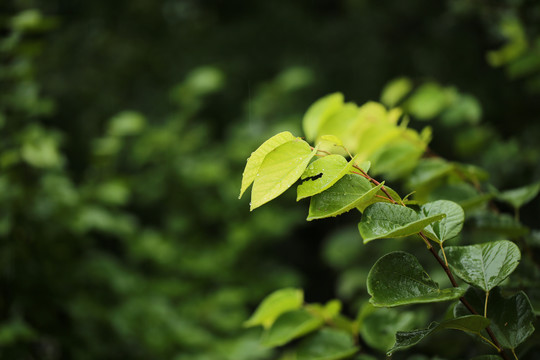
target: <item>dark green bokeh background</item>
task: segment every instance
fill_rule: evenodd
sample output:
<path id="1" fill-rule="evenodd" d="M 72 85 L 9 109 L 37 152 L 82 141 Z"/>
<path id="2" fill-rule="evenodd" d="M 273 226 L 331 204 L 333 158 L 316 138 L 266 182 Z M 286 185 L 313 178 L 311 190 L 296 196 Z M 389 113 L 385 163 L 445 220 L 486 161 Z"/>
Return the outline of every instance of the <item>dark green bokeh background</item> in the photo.
<path id="1" fill-rule="evenodd" d="M 502 189 L 528 184 L 540 178 L 540 100 L 540 65 L 518 77 L 509 71 L 513 58 L 498 68 L 490 65 L 485 55 L 509 43 L 499 24 L 508 17 L 519 20 L 530 42 L 528 53 L 534 59 L 540 32 L 540 6 L 533 1 L 384 1 L 353 0 L 333 1 L 145 0 L 119 1 L 24 0 L 0 2 L 3 40 L 21 31 L 16 45 L 2 47 L 1 80 L 0 204 L 2 217 L 0 228 L 0 357 L 8 359 L 268 359 L 275 355 L 258 344 L 258 331 L 245 331 L 241 325 L 255 305 L 269 292 L 284 286 L 304 287 L 308 301 L 325 301 L 339 294 L 340 267 L 326 260 L 333 254 L 321 256 L 324 238 L 335 230 L 355 224 L 356 216 L 305 224 L 306 203 L 295 204 L 293 193 L 250 214 L 247 199 L 237 200 L 244 160 L 265 139 L 279 130 L 291 130 L 299 136 L 302 114 L 315 99 L 338 90 L 357 103 L 378 99 L 384 84 L 398 76 L 409 76 L 418 83 L 432 80 L 474 95 L 483 107 L 483 123 L 448 129 L 434 122 L 433 150 L 446 158 L 479 164 L 491 173 L 491 183 Z M 457 151 L 456 140 L 471 130 L 478 151 L 469 154 Z M 534 227 L 539 214 L 538 202 L 523 208 L 522 221 Z M 17 30 L 12 19 L 23 10 L 38 20 Z M 352 295 L 346 306 L 354 317 L 355 300 Z"/>

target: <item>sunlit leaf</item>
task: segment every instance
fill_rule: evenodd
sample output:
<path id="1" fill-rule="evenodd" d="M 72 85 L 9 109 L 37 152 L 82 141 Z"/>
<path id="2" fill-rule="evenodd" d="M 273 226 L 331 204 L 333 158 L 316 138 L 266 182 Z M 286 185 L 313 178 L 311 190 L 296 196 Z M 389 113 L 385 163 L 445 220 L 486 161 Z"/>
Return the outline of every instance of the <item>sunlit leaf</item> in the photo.
<path id="1" fill-rule="evenodd" d="M 497 241 L 474 245 L 462 246 L 452 246 L 445 249 L 448 261 L 451 268 L 454 273 L 469 284 L 479 287 L 485 291 L 489 291 L 499 284 L 511 274 L 516 268 L 519 263 L 521 256 L 519 249 L 514 243 L 506 240 Z"/>
<path id="2" fill-rule="evenodd" d="M 297 189 L 297 201 L 317 194 L 327 189 L 337 182 L 341 178 L 351 170 L 353 162 L 349 163 L 342 155 L 327 155 L 311 163 L 301 177 L 302 182 Z"/>
<path id="3" fill-rule="evenodd" d="M 323 325 L 324 319 L 313 315 L 304 309 L 300 309 L 287 312 L 278 317 L 276 321 L 272 325 L 263 335 L 262 344 L 269 347 L 281 346 L 296 338 L 300 337 L 318 329 Z"/>
<path id="4" fill-rule="evenodd" d="M 317 148 L 313 149 L 304 141 L 300 140 L 294 140 L 281 145 L 269 153 L 265 158 L 261 165 L 253 184 L 250 208 L 252 210 L 275 198 L 284 192 L 298 180 L 307 167 L 310 161 L 317 151 Z"/>
<path id="5" fill-rule="evenodd" d="M 375 306 L 380 307 L 390 307 L 409 304 L 439 302 L 457 299 L 464 294 L 465 289 L 459 288 L 440 289 L 438 284 L 429 277 L 415 257 L 409 253 L 399 251 L 388 254 L 379 259 L 372 268 L 368 276 L 367 283 L 368 292 L 371 296 L 370 302 Z"/>
<path id="6" fill-rule="evenodd" d="M 318 100 L 310 106 L 303 118 L 303 129 L 306 136 L 307 140 L 311 141 L 315 140 L 322 124 L 333 114 L 340 110 L 344 102 L 344 96 L 340 93 L 333 93 Z"/>
<path id="7" fill-rule="evenodd" d="M 393 80 L 386 85 L 383 90 L 381 96 L 381 102 L 387 106 L 392 107 L 398 104 L 400 100 L 408 94 L 412 90 L 413 86 L 412 81 L 408 78 L 402 77 Z"/>
<path id="8" fill-rule="evenodd" d="M 265 328 L 269 328 L 280 315 L 289 311 L 298 309 L 302 306 L 304 299 L 303 291 L 298 289 L 290 288 L 284 288 L 276 291 L 267 296 L 261 303 L 250 318 L 244 323 L 245 326 L 250 327 L 260 325 L 264 326 Z"/>
<path id="9" fill-rule="evenodd" d="M 287 142 L 295 140 L 295 137 L 289 132 L 285 131 L 278 134 L 265 141 L 256 151 L 252 153 L 248 160 L 243 173 L 241 189 L 239 199 L 247 189 L 254 181 L 266 155 L 273 150 Z"/>

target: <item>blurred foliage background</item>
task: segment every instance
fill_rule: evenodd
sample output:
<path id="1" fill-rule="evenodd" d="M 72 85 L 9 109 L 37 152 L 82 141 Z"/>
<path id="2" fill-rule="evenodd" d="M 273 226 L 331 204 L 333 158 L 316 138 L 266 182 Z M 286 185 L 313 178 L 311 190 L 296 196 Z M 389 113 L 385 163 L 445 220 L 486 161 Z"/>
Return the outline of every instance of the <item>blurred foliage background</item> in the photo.
<path id="1" fill-rule="evenodd" d="M 128 1 L 2 0 L 0 7 L 0 357 L 8 359 L 271 359 L 277 355 L 259 345 L 259 332 L 241 328 L 258 301 L 271 291 L 286 286 L 304 287 L 308 301 L 324 301 L 337 296 L 344 300 L 351 315 L 358 311 L 365 275 L 382 249 L 361 247 L 354 216 L 306 224 L 307 203 L 294 204 L 294 193 L 250 214 L 247 199 L 237 200 L 244 160 L 265 138 L 285 129 L 299 135 L 302 114 L 315 99 L 338 90 L 357 103 L 379 99 L 383 86 L 398 76 L 408 76 L 417 84 L 430 82 L 456 88 L 468 97 L 458 114 L 441 116 L 429 123 L 433 128 L 432 151 L 446 158 L 478 165 L 490 174 L 489 182 L 501 190 L 540 180 L 540 3 L 531 0 L 479 1 L 412 1 L 328 0 L 306 1 L 134 0 Z M 537 224 L 540 204 L 534 201 L 521 210 L 521 220 L 530 226 Z M 540 242 L 538 232 L 532 232 L 537 247 Z M 435 101 L 427 90 L 427 104 Z M 426 125 L 419 115 L 418 128 Z M 533 303 L 540 298 L 529 293 Z"/>

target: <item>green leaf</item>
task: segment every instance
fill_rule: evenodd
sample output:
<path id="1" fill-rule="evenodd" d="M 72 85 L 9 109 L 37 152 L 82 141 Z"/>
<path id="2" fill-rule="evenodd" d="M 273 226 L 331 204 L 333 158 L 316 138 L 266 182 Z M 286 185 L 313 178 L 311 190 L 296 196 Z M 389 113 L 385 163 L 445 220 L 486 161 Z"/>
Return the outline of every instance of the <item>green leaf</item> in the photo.
<path id="1" fill-rule="evenodd" d="M 411 175 L 408 184 L 409 188 L 416 189 L 423 186 L 432 184 L 437 180 L 443 177 L 449 173 L 454 169 L 454 165 L 442 159 L 436 158 L 431 158 L 427 159 L 423 159 L 419 162 L 417 167 Z"/>
<path id="2" fill-rule="evenodd" d="M 444 124 L 450 126 L 456 126 L 465 123 L 472 124 L 476 124 L 480 121 L 482 114 L 482 109 L 478 100 L 474 97 L 470 95 L 460 95 L 456 101 L 443 113 L 441 119 Z"/>
<path id="3" fill-rule="evenodd" d="M 471 360 L 501 360 L 503 359 L 499 356 L 495 355 L 483 355 L 472 358 Z"/>
<path id="4" fill-rule="evenodd" d="M 329 117 L 340 110 L 344 103 L 344 96 L 340 93 L 333 93 L 318 100 L 310 106 L 303 118 L 303 128 L 307 140 L 312 141 L 316 139 L 319 129 Z"/>
<path id="5" fill-rule="evenodd" d="M 449 264 L 453 272 L 459 277 L 470 284 L 479 287 L 485 291 L 489 291 L 499 284 L 513 272 L 519 263 L 521 256 L 519 248 L 512 242 L 505 240 L 497 241 L 474 245 L 447 247 L 445 250 Z"/>
<path id="6" fill-rule="evenodd" d="M 504 213 L 495 213 L 486 211 L 478 214 L 474 218 L 477 231 L 478 230 L 500 234 L 512 239 L 518 238 L 529 233 L 529 229 L 523 225 L 512 216 Z"/>
<path id="7" fill-rule="evenodd" d="M 317 151 L 317 147 L 312 151 L 310 146 L 305 141 L 299 140 L 294 140 L 281 145 L 269 153 L 265 158 L 261 165 L 253 184 L 250 211 L 277 197 L 285 191 L 298 180 L 307 167 L 310 161 Z"/>
<path id="8" fill-rule="evenodd" d="M 364 341 L 371 347 L 384 352 L 388 351 L 394 344 L 396 340 L 395 335 L 397 331 L 410 330 L 419 325 L 417 313 L 410 311 L 401 311 L 391 308 L 375 308 L 368 302 L 368 306 L 373 307 L 371 311 L 367 308 L 369 313 L 363 316 L 360 323 L 360 333 Z"/>
<path id="9" fill-rule="evenodd" d="M 304 340 L 299 344 L 297 354 L 297 360 L 336 360 L 346 358 L 356 353 L 360 349 L 355 345 L 352 336 L 344 331 L 328 328 L 324 328 Z"/>
<path id="10" fill-rule="evenodd" d="M 497 199 L 505 202 L 511 204 L 515 209 L 519 208 L 533 199 L 537 196 L 540 191 L 540 182 L 538 182 L 533 184 L 526 186 L 502 192 L 497 195 Z"/>
<path id="11" fill-rule="evenodd" d="M 108 128 L 108 135 L 121 137 L 122 136 L 136 135 L 143 131 L 146 124 L 146 121 L 143 115 L 137 112 L 133 111 L 123 111 L 113 117 L 110 121 Z"/>
<path id="12" fill-rule="evenodd" d="M 311 163 L 300 179 L 304 181 L 297 187 L 297 201 L 320 193 L 332 186 L 341 178 L 348 173 L 354 164 L 353 159 L 349 163 L 342 155 L 327 155 Z"/>
<path id="13" fill-rule="evenodd" d="M 421 207 L 421 213 L 426 217 L 441 213 L 446 215 L 446 217 L 439 221 L 429 225 L 425 228 L 424 233 L 431 239 L 441 244 L 445 241 L 458 235 L 462 228 L 464 220 L 464 211 L 459 205 L 451 201 L 443 200 L 438 200 L 438 201 L 427 203 Z"/>
<path id="14" fill-rule="evenodd" d="M 238 198 L 241 198 L 243 194 L 255 179 L 266 155 L 281 145 L 296 139 L 290 132 L 285 131 L 278 134 L 265 141 L 256 151 L 252 153 L 248 160 L 245 168 L 243 174 L 240 194 Z"/>
<path id="15" fill-rule="evenodd" d="M 406 104 L 408 112 L 419 120 L 427 120 L 435 117 L 447 107 L 451 100 L 451 92 L 435 83 L 426 83 L 420 87 L 411 95 Z"/>
<path id="16" fill-rule="evenodd" d="M 316 330 L 322 326 L 324 322 L 322 318 L 314 316 L 309 312 L 303 309 L 283 313 L 263 335 L 262 342 L 264 346 L 272 347 L 284 345 L 292 340 Z"/>
<path id="17" fill-rule="evenodd" d="M 269 295 L 263 300 L 254 313 L 244 324 L 244 326 L 249 327 L 261 325 L 268 329 L 280 315 L 289 311 L 301 308 L 304 300 L 303 290 L 291 288 L 284 288 L 286 289 L 281 289 L 274 292 Z"/>
<path id="18" fill-rule="evenodd" d="M 334 216 L 344 213 L 371 200 L 377 194 L 382 184 L 374 188 L 368 180 L 361 176 L 352 174 L 347 174 L 331 187 L 322 193 L 314 195 L 311 199 L 309 210 L 308 221 Z"/>
<path id="19" fill-rule="evenodd" d="M 499 287 L 490 292 L 487 312 L 487 316 L 491 321 L 490 328 L 493 332 L 500 343 L 505 348 L 514 349 L 525 341 L 535 330 L 533 323 L 535 319 L 534 311 L 526 294 L 521 291 L 508 298 L 503 297 L 500 293 Z M 470 287 L 464 297 L 474 309 L 482 309 L 485 302 L 485 293 L 481 290 Z M 455 316 L 459 316 L 469 313 L 465 307 L 460 302 L 454 309 Z M 484 337 L 489 336 L 485 332 Z"/>
<path id="20" fill-rule="evenodd" d="M 381 102 L 387 106 L 392 107 L 398 104 L 400 100 L 408 94 L 412 90 L 413 86 L 412 82 L 409 78 L 401 77 L 393 80 L 386 85 L 383 90 L 381 96 Z"/>
<path id="21" fill-rule="evenodd" d="M 398 332 L 396 335 L 396 343 L 388 353 L 390 355 L 395 352 L 407 349 L 417 344 L 426 337 L 435 332 L 445 329 L 454 329 L 478 335 L 490 324 L 490 320 L 478 315 L 470 315 L 456 318 L 439 323 L 433 322 L 428 328 L 405 332 Z"/>
<path id="22" fill-rule="evenodd" d="M 428 225 L 445 217 L 444 213 L 426 217 L 422 217 L 413 210 L 401 205 L 379 202 L 367 207 L 363 213 L 361 221 L 358 226 L 361 235 L 365 243 L 376 239 L 408 236 L 420 232 Z"/>
<path id="23" fill-rule="evenodd" d="M 371 296 L 370 302 L 375 306 L 380 307 L 390 307 L 408 304 L 438 302 L 456 299 L 463 295 L 466 289 L 458 288 L 440 289 L 437 283 L 430 278 L 414 256 L 405 252 L 398 251 L 387 254 L 378 260 L 368 274 L 367 283 L 368 292 Z"/>

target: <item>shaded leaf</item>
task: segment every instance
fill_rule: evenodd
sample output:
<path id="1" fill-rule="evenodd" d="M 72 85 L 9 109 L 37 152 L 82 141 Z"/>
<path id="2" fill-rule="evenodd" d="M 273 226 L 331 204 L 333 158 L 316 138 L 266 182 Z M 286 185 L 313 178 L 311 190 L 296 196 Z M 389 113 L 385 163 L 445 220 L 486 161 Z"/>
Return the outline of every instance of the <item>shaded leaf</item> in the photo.
<path id="1" fill-rule="evenodd" d="M 519 263 L 521 256 L 519 248 L 512 242 L 505 240 L 497 241 L 474 245 L 446 247 L 446 251 L 447 259 L 452 270 L 456 275 L 468 283 L 478 287 L 485 291 L 489 291 L 499 284 L 513 272 Z"/>
<path id="2" fill-rule="evenodd" d="M 497 199 L 505 202 L 510 204 L 515 208 L 519 208 L 533 199 L 537 196 L 540 191 L 540 182 L 538 182 L 533 184 L 510 190 L 502 192 L 497 195 Z"/>
<path id="3" fill-rule="evenodd" d="M 433 118 L 443 111 L 451 102 L 451 92 L 436 83 L 426 83 L 419 87 L 410 97 L 406 103 L 406 106 L 409 113 L 418 119 L 423 120 L 427 120 Z"/>
<path id="4" fill-rule="evenodd" d="M 344 213 L 371 200 L 377 194 L 381 185 L 373 187 L 368 180 L 361 176 L 352 174 L 347 174 L 334 184 L 333 186 L 321 193 L 314 195 L 311 199 L 307 221 L 334 216 Z"/>
<path id="5" fill-rule="evenodd" d="M 490 292 L 487 312 L 487 316 L 491 321 L 490 328 L 493 332 L 500 343 L 505 348 L 514 349 L 525 341 L 535 330 L 533 323 L 535 319 L 534 311 L 526 294 L 521 291 L 508 298 L 502 296 L 498 287 Z M 482 309 L 485 302 L 485 293 L 481 290 L 470 287 L 464 296 L 474 309 Z M 454 309 L 455 316 L 459 316 L 470 313 L 460 302 Z M 487 333 L 483 336 L 488 337 Z"/>
<path id="6" fill-rule="evenodd" d="M 262 165 L 263 161 L 267 154 L 279 146 L 287 142 L 295 140 L 295 137 L 290 132 L 286 131 L 275 135 L 266 141 L 255 151 L 251 155 L 248 159 L 243 173 L 241 189 L 239 199 L 247 189 L 254 181 L 261 165 Z"/>
<path id="7" fill-rule="evenodd" d="M 428 225 L 445 217 L 445 214 L 438 214 L 427 217 L 422 217 L 413 210 L 401 205 L 380 202 L 371 205 L 364 210 L 361 221 L 358 226 L 361 235 L 365 243 L 376 239 L 408 236 L 420 232 Z"/>
<path id="8" fill-rule="evenodd" d="M 277 197 L 285 191 L 298 180 L 307 167 L 310 161 L 317 151 L 317 148 L 313 149 L 304 141 L 300 140 L 294 140 L 281 145 L 269 153 L 265 158 L 254 181 L 251 199 L 250 211 Z"/>
<path id="9" fill-rule="evenodd" d="M 441 244 L 445 241 L 458 235 L 463 226 L 464 218 L 464 211 L 459 205 L 451 201 L 445 200 L 440 200 L 432 202 L 426 204 L 421 207 L 421 213 L 426 217 L 441 213 L 447 215 L 441 221 L 428 225 L 423 232 L 431 239 Z"/>
<path id="10" fill-rule="evenodd" d="M 289 311 L 301 308 L 304 300 L 303 290 L 291 288 L 284 288 L 276 291 L 265 297 L 253 314 L 244 324 L 247 327 L 262 325 L 266 328 L 269 328 L 280 315 Z"/>
<path id="11" fill-rule="evenodd" d="M 322 326 L 324 322 L 322 318 L 314 316 L 309 312 L 303 309 L 299 309 L 284 313 L 274 322 L 270 329 L 269 329 L 263 334 L 262 343 L 265 346 L 272 347 L 284 345 L 290 341 L 316 330 Z"/>
<path id="12" fill-rule="evenodd" d="M 328 328 L 324 328 L 304 340 L 299 344 L 297 354 L 297 360 L 336 360 L 345 358 L 350 356 L 357 352 L 359 349 L 354 343 L 352 336 L 344 331 Z"/>
<path id="13" fill-rule="evenodd" d="M 360 333 L 364 341 L 370 346 L 382 352 L 388 351 L 394 344 L 396 340 L 395 334 L 399 331 L 410 330 L 416 326 L 420 325 L 418 318 L 422 318 L 422 316 L 418 317 L 416 313 L 411 311 L 400 311 L 390 308 L 374 308 L 370 303 L 366 304 L 374 310 L 368 310 L 368 313 L 364 315 L 359 319 L 360 325 Z M 362 312 L 366 312 L 363 308 Z"/>
<path id="14" fill-rule="evenodd" d="M 434 322 L 427 329 L 421 329 L 405 332 L 398 332 L 396 335 L 396 343 L 388 353 L 390 355 L 395 352 L 407 349 L 417 344 L 432 333 L 445 329 L 453 329 L 475 334 L 480 335 L 482 330 L 489 326 L 490 320 L 478 315 L 469 315 L 460 317 L 438 323 Z"/>
<path id="15" fill-rule="evenodd" d="M 372 268 L 368 275 L 367 284 L 368 292 L 371 296 L 370 302 L 375 306 L 382 307 L 390 307 L 408 304 L 437 302 L 457 299 L 465 293 L 465 289 L 459 288 L 440 289 L 438 284 L 429 277 L 415 257 L 409 253 L 399 251 L 388 254 L 379 259 Z"/>

